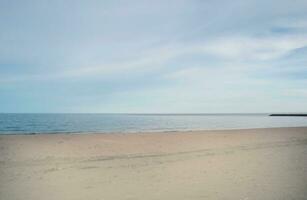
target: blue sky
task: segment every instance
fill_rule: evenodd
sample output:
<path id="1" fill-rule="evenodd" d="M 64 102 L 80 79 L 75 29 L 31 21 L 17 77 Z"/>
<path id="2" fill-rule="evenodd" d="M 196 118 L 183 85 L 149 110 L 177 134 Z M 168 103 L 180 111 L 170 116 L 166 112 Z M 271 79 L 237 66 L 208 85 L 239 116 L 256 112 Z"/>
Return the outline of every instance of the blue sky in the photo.
<path id="1" fill-rule="evenodd" d="M 232 1 L 194 0 L 116 1 L 40 0 L 34 1 L 0 0 L 0 112 L 119 112 L 123 113 L 160 112 L 174 113 L 193 112 L 215 113 L 222 112 L 307 112 L 307 1 L 247 0 Z"/>

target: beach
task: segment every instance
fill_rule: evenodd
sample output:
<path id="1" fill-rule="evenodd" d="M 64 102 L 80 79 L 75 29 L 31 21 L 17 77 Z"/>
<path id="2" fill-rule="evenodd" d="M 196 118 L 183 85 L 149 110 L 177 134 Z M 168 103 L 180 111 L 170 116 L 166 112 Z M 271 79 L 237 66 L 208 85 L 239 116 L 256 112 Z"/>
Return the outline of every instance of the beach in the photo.
<path id="1" fill-rule="evenodd" d="M 113 200 L 157 200 L 206 199 L 249 200 L 253 199 L 272 200 L 307 199 L 307 127 L 295 128 L 268 128 L 233 130 L 195 131 L 189 131 L 154 133 L 76 134 L 47 134 L 25 135 L 0 135 L 0 200 L 59 200 L 104 199 Z"/>

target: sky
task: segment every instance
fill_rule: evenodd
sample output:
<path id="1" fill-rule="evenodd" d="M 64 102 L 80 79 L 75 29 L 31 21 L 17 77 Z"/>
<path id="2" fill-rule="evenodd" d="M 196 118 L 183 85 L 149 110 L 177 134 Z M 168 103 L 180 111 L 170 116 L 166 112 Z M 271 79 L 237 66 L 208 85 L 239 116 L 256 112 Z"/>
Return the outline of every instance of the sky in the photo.
<path id="1" fill-rule="evenodd" d="M 43 113 L 47 112 L 58 113 L 208 113 L 307 112 L 307 0 L 223 0 L 133 0 L 129 1 L 111 0 L 52 0 L 0 0 L 0 112 Z"/>

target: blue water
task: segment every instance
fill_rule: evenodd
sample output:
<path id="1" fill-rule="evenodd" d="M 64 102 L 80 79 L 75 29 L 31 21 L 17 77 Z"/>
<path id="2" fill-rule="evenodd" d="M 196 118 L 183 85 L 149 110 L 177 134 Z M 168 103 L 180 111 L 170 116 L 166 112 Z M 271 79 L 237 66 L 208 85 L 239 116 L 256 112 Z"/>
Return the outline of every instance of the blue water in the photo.
<path id="1" fill-rule="evenodd" d="M 181 115 L 175 114 L 94 114 L 0 114 L 0 134 L 22 134 L 45 133 L 83 133 L 98 132 L 102 133 L 123 132 L 173 131 L 184 130 L 204 130 L 227 129 L 263 128 L 270 127 L 292 127 L 307 126 L 307 117 L 271 117 L 266 114 L 183 114 Z"/>

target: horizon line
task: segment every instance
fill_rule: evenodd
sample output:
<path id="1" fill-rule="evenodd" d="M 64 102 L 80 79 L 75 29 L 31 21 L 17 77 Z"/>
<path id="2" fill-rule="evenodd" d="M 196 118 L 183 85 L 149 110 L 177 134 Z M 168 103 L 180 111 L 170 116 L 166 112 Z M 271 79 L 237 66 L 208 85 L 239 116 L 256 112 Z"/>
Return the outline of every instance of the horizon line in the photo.
<path id="1" fill-rule="evenodd" d="M 209 112 L 208 113 L 202 112 L 197 113 L 191 112 L 192 113 L 188 112 L 155 112 L 157 113 L 151 112 L 0 112 L 0 114 L 104 114 L 123 115 L 208 115 L 213 114 L 211 115 L 220 114 L 306 114 L 307 112 L 215 112 L 217 113 Z"/>

